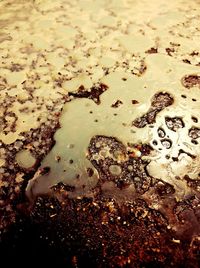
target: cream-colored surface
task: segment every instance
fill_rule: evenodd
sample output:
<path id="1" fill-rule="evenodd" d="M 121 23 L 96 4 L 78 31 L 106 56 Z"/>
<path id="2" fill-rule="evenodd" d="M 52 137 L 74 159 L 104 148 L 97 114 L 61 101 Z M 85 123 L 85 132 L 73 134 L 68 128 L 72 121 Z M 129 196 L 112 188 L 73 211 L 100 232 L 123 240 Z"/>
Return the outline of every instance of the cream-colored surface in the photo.
<path id="1" fill-rule="evenodd" d="M 187 89 L 183 88 L 180 82 L 183 75 L 188 74 L 199 73 L 200 56 L 199 52 L 200 36 L 200 6 L 199 1 L 172 0 L 168 1 L 162 0 L 110 0 L 90 0 L 86 1 L 78 0 L 71 1 L 65 0 L 52 1 L 48 0 L 25 1 L 3 0 L 0 4 L 0 115 L 2 119 L 0 127 L 0 140 L 8 147 L 18 140 L 24 140 L 22 132 L 28 133 L 44 124 L 48 125 L 55 115 L 64 105 L 63 96 L 67 96 L 68 92 L 77 90 L 80 85 L 84 85 L 88 89 L 96 83 L 102 82 L 108 85 L 109 89 L 101 95 L 101 103 L 98 107 L 92 100 L 82 99 L 77 99 L 65 104 L 60 120 L 61 128 L 55 134 L 56 144 L 52 150 L 42 162 L 42 166 L 51 166 L 51 172 L 44 178 L 35 176 L 29 186 L 36 180 L 40 181 L 33 191 L 38 192 L 48 191 L 50 186 L 59 181 L 72 183 L 77 171 L 84 176 L 85 168 L 91 165 L 85 157 L 89 141 L 93 135 L 101 134 L 115 136 L 123 142 L 150 142 L 157 137 L 156 128 L 162 126 L 173 142 L 171 150 L 164 149 L 160 152 L 159 145 L 155 147 L 156 153 L 148 167 L 150 173 L 157 176 L 157 169 L 160 169 L 160 179 L 169 181 L 175 186 L 180 196 L 184 196 L 189 190 L 185 184 L 180 187 L 180 182 L 173 179 L 176 174 L 183 176 L 186 170 L 193 179 L 197 177 L 199 158 L 199 145 L 193 145 L 187 134 L 188 129 L 192 124 L 191 115 L 199 117 L 200 97 L 200 92 L 198 88 Z M 150 105 L 151 96 L 160 91 L 166 91 L 171 93 L 175 99 L 174 105 L 167 108 L 158 115 L 154 129 L 147 126 L 143 129 L 137 129 L 130 124 L 133 120 L 147 111 Z M 177 115 L 183 117 L 186 126 L 175 134 L 164 127 L 164 115 L 173 116 Z M 186 151 L 198 156 L 193 160 L 185 154 L 180 155 L 179 166 L 164 158 L 166 154 L 177 157 L 177 144 Z M 118 108 L 114 109 L 109 106 L 118 99 L 122 100 L 123 104 Z M 1 153 L 0 158 L 1 167 L 8 165 L 6 161 L 6 153 Z M 89 184 L 94 185 L 98 177 L 95 171 L 93 178 L 89 179 Z M 147 51 L 153 47 L 157 50 L 157 54 L 148 55 Z M 54 160 L 57 155 L 61 155 L 60 163 Z M 133 105 L 131 99 L 139 100 L 139 104 Z M 28 166 L 23 157 L 21 165 Z M 67 164 L 72 157 L 75 164 Z M 147 66 L 146 72 L 142 74 L 143 66 Z M 75 144 L 74 148 L 70 149 L 68 144 Z M 36 142 L 41 143 L 40 137 L 36 137 Z M 188 61 L 192 64 L 182 63 L 183 59 Z M 187 99 L 181 98 L 181 94 L 187 95 Z M 89 110 L 93 110 L 94 114 L 89 114 Z M 192 98 L 198 99 L 193 103 Z M 120 79 L 127 78 L 127 82 Z M 15 121 L 15 128 L 11 127 Z M 65 167 L 67 172 L 62 173 Z M 93 121 L 98 118 L 98 122 Z"/>
<path id="2" fill-rule="evenodd" d="M 30 168 L 35 164 L 35 160 L 34 158 L 29 151 L 25 150 L 22 150 L 16 154 L 16 160 L 18 164 L 22 167 L 26 168 Z"/>
<path id="3" fill-rule="evenodd" d="M 183 178 L 184 175 L 188 175 L 194 179 L 198 178 L 200 159 L 200 146 L 191 143 L 191 139 L 188 135 L 188 130 L 194 125 L 191 116 L 199 117 L 200 110 L 200 91 L 198 87 L 194 88 L 189 91 L 181 85 L 181 78 L 188 73 L 198 73 L 198 67 L 188 66 L 183 63 L 179 63 L 175 60 L 163 55 L 151 55 L 146 58 L 147 68 L 146 73 L 141 77 L 127 75 L 127 82 L 121 79 L 127 74 L 120 72 L 113 72 L 101 80 L 108 86 L 108 90 L 101 95 L 101 104 L 97 105 L 92 100 L 84 99 L 77 99 L 65 104 L 60 120 L 61 127 L 54 136 L 56 143 L 52 150 L 47 156 L 42 163 L 42 167 L 49 166 L 51 170 L 50 174 L 39 177 L 37 175 L 29 184 L 29 188 L 33 185 L 32 191 L 36 194 L 46 192 L 55 184 L 61 181 L 68 184 L 75 186 L 77 182 L 76 178 L 78 173 L 83 184 L 87 184 L 87 168 L 92 167 L 91 163 L 87 159 L 87 150 L 91 138 L 96 135 L 102 135 L 115 137 L 121 141 L 127 146 L 128 143 L 151 143 L 155 150 L 152 156 L 146 158 L 152 161 L 147 167 L 150 175 L 174 185 L 179 198 L 191 192 L 184 181 L 180 183 L 176 176 Z M 156 122 L 153 129 L 148 126 L 139 129 L 131 125 L 136 118 L 146 113 L 151 105 L 151 100 L 154 94 L 159 92 L 168 92 L 174 97 L 174 104 L 166 108 L 157 115 Z M 174 133 L 165 126 L 165 116 L 173 117 L 177 116 L 182 118 L 186 126 Z M 163 147 L 159 140 L 157 131 L 160 126 L 164 129 L 168 138 L 172 141 L 172 146 L 169 150 Z M 197 157 L 193 159 L 186 154 L 180 154 L 178 162 L 174 162 L 171 157 L 178 157 L 180 149 Z M 111 107 L 118 99 L 124 103 L 117 108 Z M 62 158 L 59 162 L 55 161 L 57 154 Z M 158 145 L 154 146 L 152 142 L 154 140 L 159 141 Z M 131 101 L 136 100 L 140 103 L 133 105 Z M 187 100 L 181 97 L 184 93 L 187 97 Z M 196 98 L 197 102 L 193 102 L 192 98 Z M 169 160 L 166 159 L 166 155 L 170 156 Z M 70 158 L 74 161 L 71 165 Z M 38 182 L 34 185 L 35 180 Z M 162 151 L 158 150 L 162 147 Z"/>

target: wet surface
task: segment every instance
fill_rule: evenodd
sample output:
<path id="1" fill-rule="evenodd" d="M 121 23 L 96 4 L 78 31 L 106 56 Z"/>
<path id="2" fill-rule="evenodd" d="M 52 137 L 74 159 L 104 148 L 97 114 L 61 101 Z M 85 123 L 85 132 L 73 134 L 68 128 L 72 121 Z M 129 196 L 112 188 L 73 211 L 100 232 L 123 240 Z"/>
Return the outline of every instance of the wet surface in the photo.
<path id="1" fill-rule="evenodd" d="M 195 1 L 139 1 L 133 4 L 129 1 L 41 1 L 6 1 L 0 2 L 0 54 L 1 58 L 0 85 L 0 229 L 1 253 L 7 265 L 11 263 L 26 265 L 28 260 L 35 264 L 56 265 L 62 267 L 199 267 L 200 259 L 200 153 L 199 143 L 200 133 L 199 116 L 200 112 L 199 67 L 199 4 Z"/>

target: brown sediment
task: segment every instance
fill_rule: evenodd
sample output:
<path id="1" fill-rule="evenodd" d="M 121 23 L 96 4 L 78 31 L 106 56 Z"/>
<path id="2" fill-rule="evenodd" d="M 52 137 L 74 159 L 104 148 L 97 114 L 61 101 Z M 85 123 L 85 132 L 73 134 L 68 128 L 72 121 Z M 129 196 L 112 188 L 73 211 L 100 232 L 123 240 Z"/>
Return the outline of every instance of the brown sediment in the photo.
<path id="1" fill-rule="evenodd" d="M 185 126 L 182 118 L 176 117 L 171 118 L 169 117 L 165 117 L 165 122 L 167 127 L 171 130 L 176 132 L 179 128 L 183 128 Z"/>
<path id="2" fill-rule="evenodd" d="M 107 85 L 103 84 L 100 83 L 99 85 L 95 86 L 94 86 L 88 90 L 85 89 L 83 85 L 82 85 L 78 88 L 77 92 L 69 92 L 69 96 L 72 96 L 76 98 L 85 98 L 92 99 L 95 103 L 99 105 L 100 103 L 100 95 L 105 91 L 108 89 Z"/>
<path id="3" fill-rule="evenodd" d="M 155 94 L 152 99 L 150 108 L 149 109 L 146 114 L 134 120 L 133 125 L 138 128 L 142 128 L 146 126 L 147 124 L 151 124 L 155 122 L 156 115 L 161 111 L 167 107 L 173 104 L 174 100 L 172 96 L 171 97 L 169 93 L 162 92 L 158 92 L 160 93 Z"/>
<path id="4" fill-rule="evenodd" d="M 116 5 L 111 1 L 108 5 L 102 1 L 88 1 L 88 6 L 80 1 L 4 1 L 0 3 L 0 47 L 1 61 L 0 88 L 1 94 L 0 115 L 0 242 L 2 232 L 11 232 L 10 240 L 5 238 L 5 245 L 0 258 L 5 258 L 8 267 L 10 259 L 21 264 L 27 257 L 37 266 L 42 255 L 47 267 L 55 250 L 56 259 L 54 266 L 65 267 L 186 267 L 199 267 L 199 262 L 200 182 L 199 167 L 200 160 L 199 151 L 199 71 L 198 4 L 194 1 L 181 3 L 177 0 L 167 4 L 162 1 L 138 1 L 134 4 L 122 1 Z M 14 244 L 19 239 L 24 233 L 23 250 Z M 47 255 L 39 248 L 43 245 L 53 250 Z M 144 14 L 148 14 L 148 24 Z M 30 191 L 33 197 L 30 202 Z M 61 258 L 64 264 L 60 265 Z"/>
<path id="5" fill-rule="evenodd" d="M 193 74 L 189 75 L 187 75 L 182 78 L 181 81 L 184 87 L 185 87 L 189 89 L 190 89 L 195 86 L 200 87 L 200 76 L 195 74 L 191 75 Z"/>

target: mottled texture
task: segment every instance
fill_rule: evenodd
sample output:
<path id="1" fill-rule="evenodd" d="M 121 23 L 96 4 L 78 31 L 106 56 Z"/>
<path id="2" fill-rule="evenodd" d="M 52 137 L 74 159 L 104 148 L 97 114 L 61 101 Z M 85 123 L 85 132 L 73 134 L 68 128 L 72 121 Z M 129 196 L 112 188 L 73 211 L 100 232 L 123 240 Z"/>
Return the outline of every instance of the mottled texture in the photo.
<path id="1" fill-rule="evenodd" d="M 200 149 L 199 145 L 200 131 L 199 119 L 200 109 L 200 53 L 199 49 L 200 39 L 200 2 L 195 0 L 187 1 L 143 0 L 139 1 L 119 0 L 70 1 L 66 0 L 2 0 L 0 4 L 0 204 L 0 235 L 2 263 L 26 266 L 31 262 L 34 266 L 81 267 L 200 267 Z"/>

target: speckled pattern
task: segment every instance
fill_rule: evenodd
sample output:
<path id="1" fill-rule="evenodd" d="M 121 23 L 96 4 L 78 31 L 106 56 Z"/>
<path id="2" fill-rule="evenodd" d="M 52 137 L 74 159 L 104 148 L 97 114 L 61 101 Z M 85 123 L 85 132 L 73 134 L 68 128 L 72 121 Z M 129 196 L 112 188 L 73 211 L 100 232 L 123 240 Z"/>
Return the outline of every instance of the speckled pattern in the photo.
<path id="1" fill-rule="evenodd" d="M 199 223 L 200 215 L 200 117 L 200 2 L 196 0 L 186 1 L 182 0 L 140 0 L 91 0 L 85 1 L 51 0 L 1 0 L 0 5 L 0 203 L 0 239 L 8 236 L 13 227 L 19 238 L 21 230 L 29 235 L 27 222 L 31 225 L 38 238 L 34 243 L 47 240 L 47 247 L 61 249 L 58 254 L 63 261 L 59 262 L 70 267 L 101 267 L 199 267 L 200 231 Z"/>

